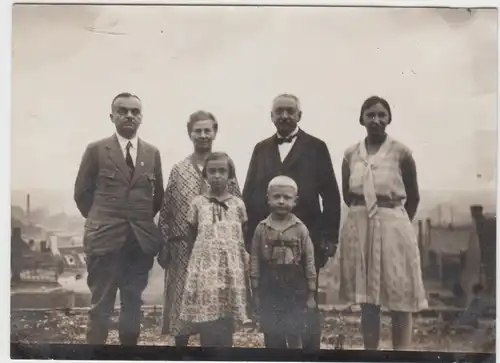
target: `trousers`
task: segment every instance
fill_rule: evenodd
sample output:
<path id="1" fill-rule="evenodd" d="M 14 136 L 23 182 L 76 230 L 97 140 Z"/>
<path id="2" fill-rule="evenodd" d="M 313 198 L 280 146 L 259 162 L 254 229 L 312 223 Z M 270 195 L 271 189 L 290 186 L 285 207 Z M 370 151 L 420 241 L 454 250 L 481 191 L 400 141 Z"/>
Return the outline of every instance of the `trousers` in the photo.
<path id="1" fill-rule="evenodd" d="M 322 332 L 321 315 L 318 306 L 318 289 L 319 269 L 316 265 L 316 271 L 317 275 L 315 295 L 316 309 L 305 315 L 305 328 L 302 334 L 302 348 L 307 351 L 315 351 L 320 350 L 321 338 Z"/>
<path id="2" fill-rule="evenodd" d="M 91 308 L 89 312 L 86 337 L 88 344 L 105 344 L 108 336 L 110 317 L 114 310 L 117 291 L 119 290 L 120 297 L 119 337 L 121 345 L 137 345 L 140 333 L 141 306 L 143 302 L 141 297 L 148 283 L 148 276 L 154 262 L 154 256 L 143 252 L 131 230 L 124 245 L 118 250 L 101 255 L 87 254 L 87 283 L 91 292 Z"/>

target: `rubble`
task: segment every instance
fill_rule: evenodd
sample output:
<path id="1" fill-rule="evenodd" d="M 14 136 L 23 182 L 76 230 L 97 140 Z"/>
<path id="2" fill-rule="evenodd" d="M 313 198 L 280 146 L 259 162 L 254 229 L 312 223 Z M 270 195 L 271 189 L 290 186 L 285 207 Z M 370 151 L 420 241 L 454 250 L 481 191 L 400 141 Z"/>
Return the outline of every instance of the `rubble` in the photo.
<path id="1" fill-rule="evenodd" d="M 23 343 L 85 343 L 85 334 L 87 315 L 83 310 L 67 310 L 35 311 L 12 311 L 11 316 L 11 341 Z M 421 351 L 485 352 L 495 352 L 495 321 L 481 321 L 478 329 L 466 326 L 456 326 L 436 319 L 419 317 L 414 322 L 414 328 L 413 349 Z M 334 349 L 340 345 L 345 349 L 363 349 L 362 337 L 359 328 L 360 324 L 359 317 L 325 314 L 324 319 L 322 343 L 322 349 Z M 143 317 L 141 335 L 139 345 L 174 345 L 173 337 L 160 335 L 160 328 L 161 312 L 144 312 Z M 252 347 L 259 348 L 264 347 L 262 335 L 253 324 L 248 324 L 234 334 L 234 347 Z M 391 331 L 390 318 L 383 316 L 381 327 L 381 340 L 380 349 L 391 349 Z M 119 344 L 117 329 L 118 318 L 115 314 L 112 319 L 111 328 L 107 344 Z M 199 336 L 193 336 L 190 341 L 190 346 L 199 346 Z"/>

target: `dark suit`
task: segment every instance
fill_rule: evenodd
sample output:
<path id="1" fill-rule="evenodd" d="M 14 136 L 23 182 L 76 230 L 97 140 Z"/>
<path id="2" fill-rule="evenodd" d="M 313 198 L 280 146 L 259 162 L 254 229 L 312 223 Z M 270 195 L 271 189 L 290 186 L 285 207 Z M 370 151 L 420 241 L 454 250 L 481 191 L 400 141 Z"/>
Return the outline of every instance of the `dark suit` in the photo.
<path id="1" fill-rule="evenodd" d="M 341 202 L 339 190 L 328 149 L 325 143 L 299 129 L 295 143 L 283 162 L 280 157 L 278 147 L 277 136 L 275 135 L 262 141 L 255 146 L 251 159 L 243 191 L 243 199 L 247 208 L 248 216 L 248 226 L 246 239 L 247 251 L 257 224 L 268 216 L 270 212 L 267 201 L 267 190 L 269 182 L 276 176 L 281 175 L 289 176 L 297 183 L 299 196 L 297 205 L 294 210 L 295 215 L 308 227 L 315 250 L 316 271 L 325 264 L 324 245 L 326 240 L 337 244 L 340 220 Z M 321 329 L 320 324 L 310 322 L 309 326 L 313 332 L 303 337 L 304 348 L 319 349 Z M 320 196 L 323 202 L 321 209 Z"/>
<path id="2" fill-rule="evenodd" d="M 164 192 L 160 154 L 155 147 L 139 139 L 137 145 L 137 158 L 133 175 L 128 168 L 116 135 L 110 137 L 90 144 L 84 153 L 75 183 L 74 199 L 80 212 L 86 219 L 83 243 L 87 255 L 88 283 L 92 296 L 87 341 L 92 344 L 104 344 L 107 338 L 109 317 L 113 310 L 117 290 L 120 289 L 121 310 L 119 331 L 122 344 L 136 344 L 139 336 L 141 297 L 148 280 L 148 274 L 153 265 L 154 257 L 158 252 L 162 236 L 153 219 L 160 208 Z"/>

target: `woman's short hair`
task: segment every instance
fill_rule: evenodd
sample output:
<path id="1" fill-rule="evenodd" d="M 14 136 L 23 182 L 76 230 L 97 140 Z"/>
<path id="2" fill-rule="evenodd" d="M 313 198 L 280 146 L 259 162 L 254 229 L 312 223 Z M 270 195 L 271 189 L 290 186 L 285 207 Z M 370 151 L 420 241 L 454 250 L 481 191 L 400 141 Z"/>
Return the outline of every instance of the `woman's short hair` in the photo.
<path id="1" fill-rule="evenodd" d="M 392 120 L 392 114 L 391 109 L 389 104 L 385 99 L 378 96 L 371 96 L 364 101 L 361 107 L 361 109 L 359 118 L 359 122 L 362 126 L 363 124 L 363 114 L 365 110 L 379 103 L 387 110 L 389 119 L 387 124 L 390 124 Z"/>
<path id="2" fill-rule="evenodd" d="M 233 161 L 227 153 L 223 152 L 212 152 L 207 158 L 205 161 L 203 168 L 202 173 L 203 178 L 207 178 L 207 166 L 209 161 L 225 159 L 228 161 L 228 177 L 229 179 L 233 179 L 236 177 L 235 170 L 234 162 Z"/>
<path id="3" fill-rule="evenodd" d="M 219 131 L 218 130 L 218 123 L 214 115 L 210 112 L 202 110 L 198 110 L 190 115 L 187 124 L 187 128 L 188 134 L 190 134 L 195 123 L 199 121 L 210 120 L 214 121 L 213 122 L 213 127 L 215 132 Z"/>

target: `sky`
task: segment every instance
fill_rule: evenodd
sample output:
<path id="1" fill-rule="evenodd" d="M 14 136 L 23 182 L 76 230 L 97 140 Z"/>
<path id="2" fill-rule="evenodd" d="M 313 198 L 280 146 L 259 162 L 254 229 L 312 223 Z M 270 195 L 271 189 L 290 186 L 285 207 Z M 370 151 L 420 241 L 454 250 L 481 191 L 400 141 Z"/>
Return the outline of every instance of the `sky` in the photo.
<path id="1" fill-rule="evenodd" d="M 495 10 L 478 10 L 470 14 L 463 10 L 394 8 L 319 8 L 124 6 L 15 5 L 13 12 L 12 98 L 12 190 L 48 189 L 67 195 L 68 206 L 73 206 L 72 191 L 81 157 L 88 143 L 111 135 L 115 131 L 109 119 L 110 103 L 115 94 L 126 91 L 138 94 L 143 101 L 144 117 L 139 136 L 159 148 L 166 180 L 174 163 L 187 156 L 193 150 L 185 128 L 189 114 L 201 108 L 213 112 L 221 125 L 214 149 L 228 152 L 235 161 L 238 179 L 243 183 L 254 144 L 274 133 L 269 114 L 273 97 L 286 91 L 300 97 L 303 114 L 300 127 L 327 142 L 340 184 L 340 167 L 344 149 L 365 137 L 365 132 L 358 122 L 360 105 L 368 96 L 377 95 L 386 98 L 392 106 L 393 120 L 387 131 L 414 151 L 421 190 L 471 190 L 496 187 L 497 109 L 497 15 Z"/>

